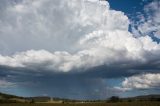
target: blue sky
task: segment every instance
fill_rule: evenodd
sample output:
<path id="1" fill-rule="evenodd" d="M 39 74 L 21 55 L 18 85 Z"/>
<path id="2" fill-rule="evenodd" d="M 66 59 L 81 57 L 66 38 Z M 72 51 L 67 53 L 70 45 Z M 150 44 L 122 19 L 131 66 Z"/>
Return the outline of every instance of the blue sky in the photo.
<path id="1" fill-rule="evenodd" d="M 129 19 L 135 22 L 139 22 L 140 18 L 139 20 L 138 15 L 140 15 L 140 13 L 144 15 L 146 15 L 145 10 L 144 12 L 144 7 L 148 4 L 154 1 L 155 0 L 131 0 L 133 1 L 120 0 L 116 1 L 118 0 L 108 0 L 110 4 L 111 8 L 112 9 L 120 11 L 122 11 L 127 15 Z M 152 37 L 153 40 L 159 43 L 160 40 L 153 35 L 155 34 L 151 34 L 148 36 Z"/>
<path id="2" fill-rule="evenodd" d="M 134 14 L 138 12 L 142 12 L 145 5 L 153 1 L 154 0 L 134 0 L 130 1 L 124 0 L 108 0 L 112 9 L 122 11 L 126 13 L 127 14 Z"/>
<path id="3" fill-rule="evenodd" d="M 40 0 L 36 1 L 30 0 L 1 0 L 0 3 L 0 79 L 0 92 L 8 93 L 23 96 L 49 96 L 76 99 L 105 99 L 114 95 L 122 97 L 127 97 L 150 94 L 159 94 L 160 80 L 160 61 L 160 47 L 159 43 L 160 35 L 160 11 L 159 7 L 160 3 L 158 0 L 107 0 L 109 1 L 87 0 L 72 1 L 64 0 Z"/>

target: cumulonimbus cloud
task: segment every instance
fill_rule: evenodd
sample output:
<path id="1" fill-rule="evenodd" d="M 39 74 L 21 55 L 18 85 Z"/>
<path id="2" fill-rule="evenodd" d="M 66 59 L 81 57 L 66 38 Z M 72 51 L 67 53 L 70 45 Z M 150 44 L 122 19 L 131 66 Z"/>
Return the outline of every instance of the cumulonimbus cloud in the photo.
<path id="1" fill-rule="evenodd" d="M 4 10 L 10 14 L 3 14 L 4 18 L 0 18 L 1 38 L 6 42 L 5 44 L 9 46 L 14 48 L 16 45 L 15 41 L 18 42 L 18 47 L 23 48 L 23 47 L 27 50 L 15 53 L 13 49 L 14 55 L 0 55 L 0 65 L 4 66 L 15 67 L 20 67 L 34 69 L 43 69 L 55 71 L 59 71 L 66 72 L 77 69 L 86 69 L 98 66 L 105 65 L 111 65 L 119 63 L 119 67 L 128 65 L 137 64 L 144 64 L 150 61 L 157 62 L 157 57 L 159 57 L 160 45 L 153 41 L 150 37 L 146 36 L 137 38 L 135 38 L 133 34 L 128 31 L 129 24 L 129 20 L 126 15 L 122 12 L 113 10 L 110 10 L 108 1 L 101 3 L 97 1 L 77 1 L 73 0 L 55 1 L 50 0 L 30 1 L 31 0 L 17 3 L 10 5 Z M 46 46 L 41 49 L 37 46 L 33 45 Z M 57 50 L 56 48 L 60 45 L 61 50 Z M 70 46 L 66 51 L 66 44 Z M 13 40 L 13 45 L 8 41 Z M 53 4 L 55 6 L 50 7 L 49 4 Z M 29 43 L 25 43 L 25 37 Z M 12 20 L 7 18 L 12 17 Z M 47 45 L 51 48 L 46 48 Z M 52 43 L 53 43 L 53 47 L 51 47 Z M 73 46 L 74 50 L 71 49 Z M 51 52 L 54 48 L 55 50 Z"/>
<path id="2" fill-rule="evenodd" d="M 15 90 L 19 93 L 25 93 L 29 95 L 49 94 L 53 96 L 69 98 L 71 97 L 80 99 L 89 98 L 105 98 L 119 92 L 134 89 L 147 89 L 159 87 L 159 82 L 154 80 L 159 80 L 152 77 L 159 77 L 159 74 L 140 74 L 143 73 L 157 73 L 160 69 L 160 45 L 156 42 L 154 42 L 152 38 L 148 36 L 141 36 L 140 33 L 133 33 L 129 32 L 129 25 L 132 24 L 126 15 L 120 11 L 111 10 L 108 1 L 90 0 L 16 0 L 12 1 L 5 0 L 1 0 L 0 7 L 0 72 L 0 76 L 7 80 L 0 80 L 0 86 L 4 85 L 9 88 L 16 84 Z M 122 83 L 120 87 L 111 88 L 107 81 L 111 78 L 115 79 L 115 78 L 126 77 L 126 78 Z M 8 75 L 13 77 L 7 78 Z M 143 82 L 139 82 L 138 78 Z M 140 30 L 139 28 L 134 31 Z M 10 91 L 13 92 L 14 88 Z"/>

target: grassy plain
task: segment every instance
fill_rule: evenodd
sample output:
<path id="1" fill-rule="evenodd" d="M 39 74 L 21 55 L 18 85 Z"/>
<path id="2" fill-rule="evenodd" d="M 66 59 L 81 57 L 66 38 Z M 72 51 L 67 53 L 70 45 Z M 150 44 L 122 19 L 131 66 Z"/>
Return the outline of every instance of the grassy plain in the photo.
<path id="1" fill-rule="evenodd" d="M 148 102 L 144 101 L 146 102 L 125 102 L 111 103 L 66 103 L 62 104 L 62 103 L 57 104 L 56 102 L 56 104 L 50 103 L 30 103 L 32 104 L 28 103 L 23 103 L 19 104 L 21 103 L 17 103 L 13 104 L 15 103 L 11 104 L 0 104 L 0 106 L 160 106 L 160 102 Z"/>

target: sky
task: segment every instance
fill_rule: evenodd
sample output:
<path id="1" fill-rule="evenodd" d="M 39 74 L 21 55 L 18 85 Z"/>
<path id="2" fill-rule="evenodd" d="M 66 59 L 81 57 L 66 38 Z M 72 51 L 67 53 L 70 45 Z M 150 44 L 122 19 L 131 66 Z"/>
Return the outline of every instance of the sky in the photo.
<path id="1" fill-rule="evenodd" d="M 113 96 L 128 97 L 140 95 L 156 94 L 160 94 L 160 24 L 160 0 L 110 0 L 106 1 L 92 0 L 0 0 L 0 92 L 18 95 L 19 96 L 47 96 L 74 99 L 105 99 Z"/>

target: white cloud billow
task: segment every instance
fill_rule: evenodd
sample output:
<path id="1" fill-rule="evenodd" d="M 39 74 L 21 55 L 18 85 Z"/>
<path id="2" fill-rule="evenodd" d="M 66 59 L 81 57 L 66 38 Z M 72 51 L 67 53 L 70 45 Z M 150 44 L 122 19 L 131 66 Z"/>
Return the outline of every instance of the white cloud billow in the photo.
<path id="1" fill-rule="evenodd" d="M 109 9 L 109 5 L 107 1 L 99 4 L 93 0 L 93 2 L 80 0 L 44 0 L 35 1 L 29 0 L 25 1 L 11 5 L 6 8 L 4 13 L 0 19 L 0 38 L 7 43 L 4 44 L 9 48 L 9 52 L 4 51 L 4 53 L 14 55 L 0 55 L 0 65 L 12 67 L 20 67 L 32 69 L 37 70 L 39 69 L 44 70 L 59 71 L 66 72 L 76 69 L 86 69 L 102 65 L 109 65 L 119 63 L 119 67 L 122 64 L 126 64 L 130 65 L 135 64 L 143 64 L 159 56 L 160 49 L 160 45 L 155 42 L 148 36 L 136 38 L 128 31 L 129 24 L 129 20 L 127 16 L 122 12 Z M 153 56 L 146 56 L 151 55 Z"/>
<path id="2" fill-rule="evenodd" d="M 159 73 L 157 74 L 145 74 L 133 76 L 130 77 L 125 79 L 122 83 L 122 87 L 120 88 L 121 87 L 116 87 L 116 88 L 124 91 L 128 90 L 139 89 L 144 89 L 159 88 L 160 86 L 160 75 Z"/>

